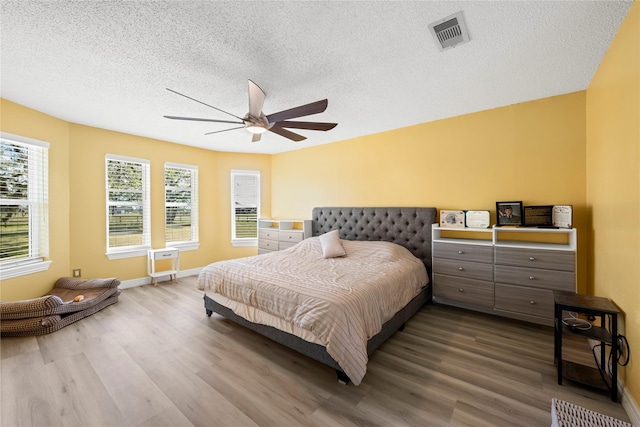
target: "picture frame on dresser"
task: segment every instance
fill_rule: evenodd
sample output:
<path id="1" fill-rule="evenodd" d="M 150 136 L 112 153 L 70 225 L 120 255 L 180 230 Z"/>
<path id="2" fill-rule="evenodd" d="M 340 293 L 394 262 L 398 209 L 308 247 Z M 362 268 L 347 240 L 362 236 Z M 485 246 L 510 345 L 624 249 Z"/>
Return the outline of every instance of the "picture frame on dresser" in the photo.
<path id="1" fill-rule="evenodd" d="M 539 206 L 524 206 L 524 226 L 529 227 L 549 227 L 553 226 L 552 216 L 553 210 L 553 205 L 541 205 Z"/>
<path id="2" fill-rule="evenodd" d="M 504 202 L 496 202 L 496 214 L 497 226 L 519 226 L 523 225 L 523 205 L 522 201 L 508 201 Z"/>

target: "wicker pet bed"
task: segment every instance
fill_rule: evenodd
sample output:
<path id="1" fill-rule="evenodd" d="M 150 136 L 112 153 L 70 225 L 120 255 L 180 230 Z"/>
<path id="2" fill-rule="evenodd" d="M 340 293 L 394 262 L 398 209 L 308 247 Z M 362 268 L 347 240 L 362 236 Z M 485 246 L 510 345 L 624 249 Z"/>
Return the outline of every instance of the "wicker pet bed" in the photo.
<path id="1" fill-rule="evenodd" d="M 112 304 L 116 303 L 121 292 L 118 288 L 120 280 L 116 278 L 83 280 L 83 279 L 65 277 L 57 280 L 51 293 L 38 298 L 13 302 L 0 302 L 0 336 L 30 336 L 51 333 L 92 314 Z M 80 295 L 84 298 L 76 303 L 74 299 Z"/>

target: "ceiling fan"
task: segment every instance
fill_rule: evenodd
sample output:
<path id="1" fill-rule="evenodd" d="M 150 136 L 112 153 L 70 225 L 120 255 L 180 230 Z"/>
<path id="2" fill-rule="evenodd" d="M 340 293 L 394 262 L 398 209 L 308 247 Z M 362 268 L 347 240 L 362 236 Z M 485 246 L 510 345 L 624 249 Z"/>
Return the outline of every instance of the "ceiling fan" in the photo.
<path id="1" fill-rule="evenodd" d="M 224 123 L 242 125 L 226 129 L 205 133 L 206 135 L 244 128 L 252 134 L 252 142 L 260 141 L 262 132 L 270 131 L 296 142 L 302 141 L 307 138 L 284 128 L 304 129 L 308 130 L 327 131 L 335 127 L 338 123 L 295 121 L 290 121 L 289 119 L 301 117 L 320 113 L 326 110 L 328 103 L 326 99 L 267 115 L 262 112 L 263 105 L 266 95 L 259 86 L 252 81 L 248 79 L 249 111 L 244 117 L 240 117 L 168 88 L 169 91 L 234 117 L 240 121 L 174 116 L 164 115 L 167 119 Z"/>

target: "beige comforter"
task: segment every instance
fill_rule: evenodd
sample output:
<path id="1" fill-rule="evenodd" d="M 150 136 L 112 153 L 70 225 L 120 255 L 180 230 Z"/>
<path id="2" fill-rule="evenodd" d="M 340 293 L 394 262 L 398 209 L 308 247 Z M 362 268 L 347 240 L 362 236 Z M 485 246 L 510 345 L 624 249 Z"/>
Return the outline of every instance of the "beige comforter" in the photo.
<path id="1" fill-rule="evenodd" d="M 381 330 L 382 324 L 391 318 L 419 293 L 428 280 L 424 264 L 403 247 L 389 242 L 341 241 L 348 256 L 337 258 L 323 259 L 319 237 L 313 237 L 285 250 L 257 256 L 213 263 L 201 271 L 198 283 L 201 290 L 210 290 L 236 303 L 229 307 L 236 313 L 255 323 L 260 323 L 259 318 L 250 314 L 260 311 L 289 323 L 312 334 L 314 341 L 326 347 L 327 351 L 339 364 L 355 385 L 359 385 L 366 372 L 367 356 L 367 341 Z M 241 306 L 249 306 L 255 309 L 245 310 Z"/>

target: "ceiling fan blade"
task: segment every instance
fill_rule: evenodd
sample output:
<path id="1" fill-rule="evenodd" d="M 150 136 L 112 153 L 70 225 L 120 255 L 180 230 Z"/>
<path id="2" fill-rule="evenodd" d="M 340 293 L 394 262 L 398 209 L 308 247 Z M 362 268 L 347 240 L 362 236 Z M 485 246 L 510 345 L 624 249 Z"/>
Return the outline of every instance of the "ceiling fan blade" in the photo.
<path id="1" fill-rule="evenodd" d="M 205 135 L 209 135 L 213 134 L 218 133 L 229 131 L 237 129 L 241 129 L 245 127 L 246 126 L 240 126 L 238 127 L 230 128 L 222 130 L 214 131 L 206 133 L 205 134 Z"/>
<path id="2" fill-rule="evenodd" d="M 327 131 L 332 129 L 337 126 L 337 123 L 315 122 L 289 121 L 281 121 L 276 123 L 279 127 L 288 128 L 306 129 L 311 130 L 323 131 Z"/>
<path id="3" fill-rule="evenodd" d="M 165 88 L 169 91 L 186 98 L 192 100 L 201 104 L 209 107 L 221 112 L 232 116 L 240 120 L 243 120 L 243 118 L 237 116 L 231 113 L 225 111 L 218 108 L 205 103 L 183 94 L 171 89 L 167 88 Z"/>
<path id="4" fill-rule="evenodd" d="M 223 123 L 238 124 L 244 124 L 244 122 L 231 121 L 223 120 L 212 119 L 200 118 L 187 117 L 173 116 L 169 116 L 165 115 L 164 117 L 169 119 L 180 120 L 196 121 L 211 122 Z"/>
<path id="5" fill-rule="evenodd" d="M 252 142 L 259 142 L 261 139 L 261 134 L 259 133 L 257 133 L 252 135 Z"/>
<path id="6" fill-rule="evenodd" d="M 298 142 L 306 139 L 307 138 L 303 136 L 285 129 L 281 127 L 276 124 L 269 129 L 269 131 L 273 132 L 291 140 Z"/>
<path id="7" fill-rule="evenodd" d="M 271 114 L 266 116 L 269 123 L 274 123 L 294 118 L 315 114 L 320 113 L 326 110 L 328 103 L 328 99 L 323 99 L 325 100 L 318 101 L 308 104 L 296 107 L 286 110 Z"/>
<path id="8" fill-rule="evenodd" d="M 260 118 L 264 102 L 266 96 L 264 92 L 260 87 L 251 80 L 248 80 L 248 84 L 249 90 L 248 92 L 249 96 L 249 114 L 256 118 Z"/>

